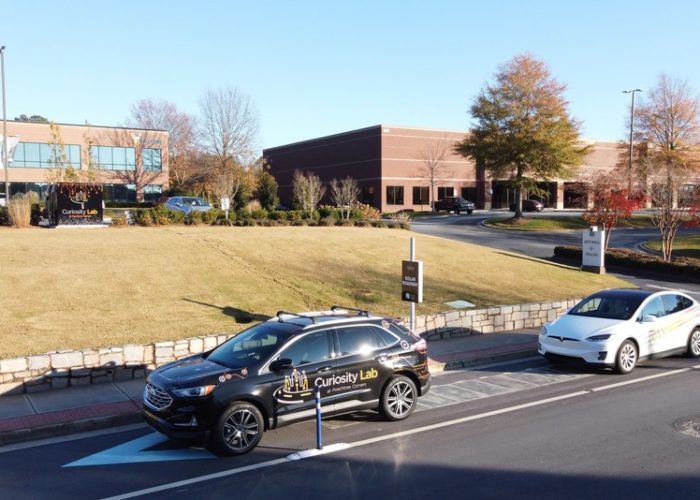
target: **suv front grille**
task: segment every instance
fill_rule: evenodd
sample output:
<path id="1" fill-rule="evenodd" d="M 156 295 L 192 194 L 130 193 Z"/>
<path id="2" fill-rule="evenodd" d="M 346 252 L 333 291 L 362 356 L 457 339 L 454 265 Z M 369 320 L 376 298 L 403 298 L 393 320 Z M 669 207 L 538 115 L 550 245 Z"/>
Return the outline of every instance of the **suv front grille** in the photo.
<path id="1" fill-rule="evenodd" d="M 171 405 L 173 400 L 171 396 L 165 391 L 147 382 L 144 392 L 144 403 L 150 407 L 158 411 L 162 411 Z"/>

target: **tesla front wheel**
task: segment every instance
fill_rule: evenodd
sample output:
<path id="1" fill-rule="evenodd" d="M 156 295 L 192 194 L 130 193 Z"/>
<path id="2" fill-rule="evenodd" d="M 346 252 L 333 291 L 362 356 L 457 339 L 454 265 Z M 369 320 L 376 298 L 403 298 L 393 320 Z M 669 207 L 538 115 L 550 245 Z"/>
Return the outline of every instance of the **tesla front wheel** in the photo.
<path id="1" fill-rule="evenodd" d="M 382 394 L 380 411 L 383 416 L 389 420 L 396 421 L 402 420 L 408 417 L 415 409 L 417 402 L 417 391 L 416 386 L 411 379 L 403 375 L 399 375 L 391 379 L 384 390 Z"/>
<path id="2" fill-rule="evenodd" d="M 248 452 L 255 448 L 261 439 L 264 428 L 263 418 L 258 408 L 250 403 L 236 402 L 229 406 L 221 415 L 217 423 L 213 437 L 215 447 L 224 454 L 231 455 L 240 455 Z"/>
<path id="3" fill-rule="evenodd" d="M 700 328 L 694 328 L 689 337 L 687 353 L 690 358 L 696 358 L 700 357 Z"/>
<path id="4" fill-rule="evenodd" d="M 623 374 L 628 374 L 634 369 L 638 360 L 638 352 L 635 343 L 630 340 L 625 340 L 619 348 L 616 358 L 616 363 L 615 368 L 618 373 Z"/>

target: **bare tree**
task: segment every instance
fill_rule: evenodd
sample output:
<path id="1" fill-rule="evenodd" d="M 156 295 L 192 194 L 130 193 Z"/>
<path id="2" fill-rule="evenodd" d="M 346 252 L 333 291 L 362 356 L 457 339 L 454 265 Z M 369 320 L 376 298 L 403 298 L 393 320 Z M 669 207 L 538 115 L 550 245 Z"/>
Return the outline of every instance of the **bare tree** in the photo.
<path id="1" fill-rule="evenodd" d="M 256 156 L 254 152 L 258 134 L 259 124 L 257 112 L 250 98 L 245 94 L 236 88 L 227 87 L 206 91 L 200 102 L 201 119 L 200 126 L 200 135 L 207 152 L 215 156 L 223 167 L 236 163 L 244 167 L 254 162 Z"/>
<path id="2" fill-rule="evenodd" d="M 195 118 L 186 113 L 178 111 L 175 104 L 165 101 L 154 101 L 150 99 L 144 99 L 134 103 L 131 108 L 131 115 L 129 119 L 129 126 L 147 129 L 166 130 L 169 134 L 169 172 L 173 186 L 184 186 L 195 174 L 193 170 L 196 164 L 193 160 L 196 150 Z"/>
<path id="3" fill-rule="evenodd" d="M 150 145 L 159 141 L 154 133 L 146 130 L 126 128 L 122 129 L 115 129 L 110 135 L 110 139 L 115 146 L 134 149 L 134 160 L 133 165 L 129 164 L 124 166 L 124 168 L 114 169 L 114 176 L 125 184 L 131 184 L 136 186 L 137 201 L 144 201 L 144 189 L 147 185 L 155 183 L 161 174 L 162 170 L 158 160 L 163 161 L 160 157 L 154 160 L 149 156 L 153 153 L 150 149 L 155 149 L 160 152 L 160 148 L 151 148 Z M 97 150 L 93 160 L 100 170 L 110 169 L 100 163 Z"/>
<path id="4" fill-rule="evenodd" d="M 344 179 L 340 181 L 334 178 L 330 183 L 330 191 L 333 202 L 341 211 L 341 216 L 346 219 L 350 218 L 352 208 L 360 193 L 360 189 L 356 180 L 348 176 Z"/>
<path id="5" fill-rule="evenodd" d="M 429 204 L 434 210 L 435 193 L 435 189 L 438 183 L 453 176 L 453 172 L 445 163 L 450 153 L 455 149 L 456 141 L 451 141 L 444 135 L 419 151 L 419 158 L 424 163 L 419 173 L 423 179 L 427 180 L 430 186 L 429 195 Z"/>
<path id="6" fill-rule="evenodd" d="M 309 172 L 305 174 L 296 169 L 293 176 L 293 197 L 296 203 L 299 207 L 307 216 L 311 216 L 325 193 L 326 189 L 321 180 L 317 175 Z"/>
<path id="7" fill-rule="evenodd" d="M 651 194 L 653 208 L 652 221 L 659 230 L 662 242 L 662 252 L 664 260 L 670 261 L 676 232 L 688 216 L 688 208 L 683 202 L 679 203 L 679 191 L 688 180 L 696 175 L 700 161 L 700 100 L 686 81 L 674 79 L 666 75 L 661 75 L 655 88 L 650 91 L 644 103 L 635 110 L 635 120 L 637 124 L 635 139 L 646 146 L 644 159 L 641 163 L 647 170 L 652 183 Z"/>

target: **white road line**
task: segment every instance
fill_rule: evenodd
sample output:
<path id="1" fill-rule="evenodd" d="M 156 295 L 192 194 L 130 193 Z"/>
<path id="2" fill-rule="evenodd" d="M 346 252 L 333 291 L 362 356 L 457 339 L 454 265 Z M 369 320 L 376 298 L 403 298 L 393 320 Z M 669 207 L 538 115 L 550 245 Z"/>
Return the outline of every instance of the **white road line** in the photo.
<path id="1" fill-rule="evenodd" d="M 338 450 L 333 450 L 332 452 L 350 449 L 395 439 L 422 433 L 518 411 L 591 394 L 597 392 L 643 382 L 654 379 L 687 372 L 691 370 L 700 369 L 700 364 L 695 366 L 649 376 L 623 382 L 575 392 L 500 409 L 475 415 L 464 417 L 391 434 L 363 440 L 352 443 L 345 444 Z M 207 481 L 240 474 L 251 471 L 289 463 L 290 459 L 285 457 L 211 474 L 149 488 L 126 493 L 119 495 L 105 498 L 102 500 L 123 500 L 186 486 Z M 318 455 L 311 454 L 307 455 L 299 454 L 297 460 L 304 460 Z"/>

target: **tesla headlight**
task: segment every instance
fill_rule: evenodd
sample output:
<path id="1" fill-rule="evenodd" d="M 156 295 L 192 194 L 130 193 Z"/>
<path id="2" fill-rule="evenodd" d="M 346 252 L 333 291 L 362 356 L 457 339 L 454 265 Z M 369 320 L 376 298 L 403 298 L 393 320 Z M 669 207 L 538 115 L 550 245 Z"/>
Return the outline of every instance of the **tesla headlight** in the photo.
<path id="1" fill-rule="evenodd" d="M 175 396 L 183 398 L 188 397 L 202 397 L 206 396 L 212 392 L 216 385 L 207 385 L 203 386 L 191 387 L 171 390 Z"/>
<path id="2" fill-rule="evenodd" d="M 545 326 L 544 326 L 540 329 L 539 334 L 539 335 L 543 336 L 547 336 L 547 330 Z"/>
<path id="3" fill-rule="evenodd" d="M 595 342 L 602 342 L 609 339 L 611 336 L 611 334 L 605 334 L 601 335 L 597 335 L 589 337 L 585 340 Z"/>

